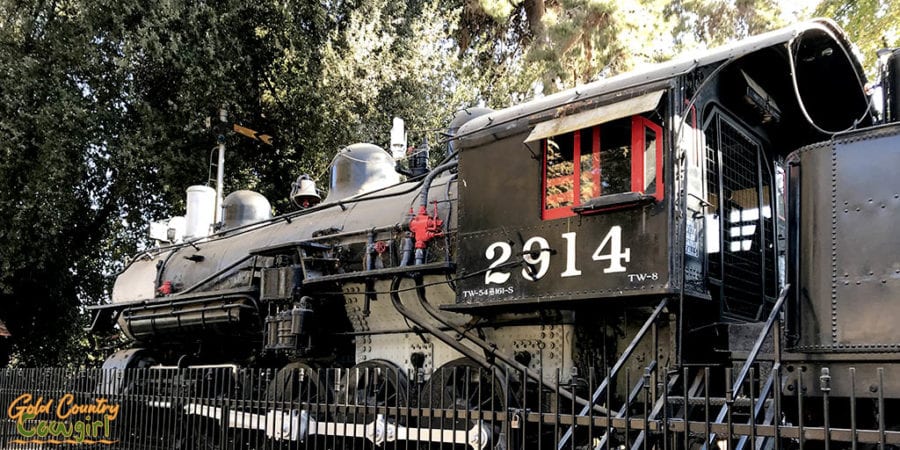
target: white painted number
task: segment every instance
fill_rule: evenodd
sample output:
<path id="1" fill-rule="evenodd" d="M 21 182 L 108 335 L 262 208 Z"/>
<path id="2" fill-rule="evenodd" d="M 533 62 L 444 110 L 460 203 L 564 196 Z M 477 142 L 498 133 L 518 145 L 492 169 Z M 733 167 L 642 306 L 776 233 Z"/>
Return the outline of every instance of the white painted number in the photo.
<path id="1" fill-rule="evenodd" d="M 547 240 L 542 237 L 537 236 L 531 238 L 525 242 L 523 249 L 523 259 L 527 266 L 522 269 L 522 274 L 525 279 L 531 281 L 536 281 L 542 278 L 548 272 L 550 259 L 549 244 Z M 538 247 L 537 251 L 533 249 L 536 243 Z M 537 257 L 532 256 L 537 252 Z M 534 266 L 538 266 L 535 270 Z"/>
<path id="2" fill-rule="evenodd" d="M 485 275 L 485 284 L 503 284 L 509 279 L 510 275 L 509 273 L 500 271 L 494 272 L 491 270 L 502 264 L 506 263 L 512 255 L 512 250 L 510 244 L 506 242 L 495 242 L 486 249 L 485 255 L 488 260 L 494 260 L 498 248 L 500 251 L 500 256 L 490 264 L 489 269 Z"/>
<path id="3" fill-rule="evenodd" d="M 568 232 L 561 235 L 566 241 L 566 269 L 561 275 L 561 277 L 581 276 L 582 272 L 576 268 L 576 232 Z"/>
<path id="4" fill-rule="evenodd" d="M 525 264 L 521 271 L 522 277 L 529 281 L 537 281 L 545 277 L 550 268 L 551 254 L 555 254 L 546 238 L 534 235 L 523 244 L 522 260 Z M 612 226 L 592 255 L 592 261 L 608 261 L 609 266 L 602 269 L 604 274 L 627 272 L 624 263 L 630 263 L 630 248 L 623 248 L 622 235 L 622 226 Z M 485 274 L 485 284 L 503 284 L 509 281 L 511 274 L 500 266 L 508 263 L 513 253 L 511 243 L 499 241 L 489 245 L 484 253 L 490 264 Z M 577 265 L 577 236 L 575 232 L 567 232 L 560 235 L 565 241 L 565 269 L 559 276 L 564 278 L 581 276 L 582 272 Z M 645 278 L 656 280 L 659 274 L 627 274 L 630 281 L 641 281 Z"/>
<path id="5" fill-rule="evenodd" d="M 630 248 L 622 249 L 622 226 L 613 226 L 593 254 L 591 258 L 595 261 L 610 261 L 609 266 L 602 271 L 605 273 L 616 273 L 625 272 L 626 268 L 622 265 L 622 261 L 626 262 L 630 262 Z M 609 244 L 608 254 L 603 254 L 602 251 Z"/>

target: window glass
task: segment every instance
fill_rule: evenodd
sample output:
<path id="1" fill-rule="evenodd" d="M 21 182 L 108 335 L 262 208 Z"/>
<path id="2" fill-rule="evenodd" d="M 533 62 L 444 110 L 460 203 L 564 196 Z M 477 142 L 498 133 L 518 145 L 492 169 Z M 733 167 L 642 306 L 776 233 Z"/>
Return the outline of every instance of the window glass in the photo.
<path id="1" fill-rule="evenodd" d="M 644 166 L 643 170 L 644 178 L 644 193 L 648 194 L 652 194 L 656 193 L 657 153 L 657 139 L 656 132 L 648 127 L 644 127 Z"/>
<path id="2" fill-rule="evenodd" d="M 553 137 L 546 140 L 546 176 L 545 209 L 553 209 L 573 205 L 574 201 L 574 133 L 568 133 L 563 135 Z"/>
<path id="3" fill-rule="evenodd" d="M 632 121 L 630 117 L 605 124 L 601 126 L 601 150 L 600 154 L 602 195 L 631 192 L 631 129 Z"/>
<path id="4" fill-rule="evenodd" d="M 580 201 L 583 203 L 593 198 L 600 196 L 602 192 L 601 187 L 601 178 L 599 144 L 600 127 L 594 127 L 583 131 L 585 136 L 581 140 L 580 151 Z"/>
<path id="5" fill-rule="evenodd" d="M 544 168 L 543 219 L 551 219 L 575 215 L 571 207 L 578 206 L 602 196 L 631 192 L 635 190 L 651 194 L 659 192 L 656 187 L 657 161 L 661 151 L 658 126 L 640 116 L 621 119 L 548 138 L 543 141 L 544 157 Z M 644 177 L 633 185 L 632 174 Z M 640 170 L 641 163 L 645 167 Z"/>

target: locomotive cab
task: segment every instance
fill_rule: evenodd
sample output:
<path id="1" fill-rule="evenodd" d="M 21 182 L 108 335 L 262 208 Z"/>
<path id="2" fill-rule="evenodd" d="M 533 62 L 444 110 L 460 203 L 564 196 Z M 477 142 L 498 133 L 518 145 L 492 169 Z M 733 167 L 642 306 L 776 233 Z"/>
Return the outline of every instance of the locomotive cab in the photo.
<path id="1" fill-rule="evenodd" d="M 667 119 L 667 90 L 657 87 L 636 92 L 624 101 L 619 93 L 566 106 L 573 114 L 558 116 L 554 110 L 532 119 L 536 124 L 510 128 L 508 135 L 482 142 L 464 140 L 460 154 L 460 258 L 460 284 L 457 307 L 503 306 L 628 296 L 672 293 L 667 257 L 669 204 L 664 181 L 665 137 L 662 128 Z"/>
<path id="2" fill-rule="evenodd" d="M 757 329 L 787 283 L 785 265 L 787 242 L 785 161 L 791 150 L 827 138 L 830 132 L 870 124 L 862 71 L 840 31 L 829 21 L 819 21 L 762 35 L 705 54 L 596 82 L 473 120 L 459 132 L 459 258 L 457 303 L 444 309 L 487 315 L 505 308 L 528 311 L 558 308 L 575 311 L 586 328 L 597 327 L 601 316 L 625 316 L 628 309 L 639 322 L 662 299 L 678 299 L 684 310 L 669 316 L 673 323 L 659 335 L 671 343 L 660 361 L 675 363 L 715 359 L 709 351 L 692 355 L 689 346 L 702 342 L 730 354 L 748 351 L 752 342 L 734 336 L 755 336 L 739 328 Z M 625 342 L 637 331 L 625 329 Z"/>

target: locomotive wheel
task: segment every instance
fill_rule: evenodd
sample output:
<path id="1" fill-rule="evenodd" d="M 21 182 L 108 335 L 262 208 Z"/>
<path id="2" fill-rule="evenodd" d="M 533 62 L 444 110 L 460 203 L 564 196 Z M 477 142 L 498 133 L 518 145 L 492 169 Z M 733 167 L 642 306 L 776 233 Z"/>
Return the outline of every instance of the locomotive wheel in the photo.
<path id="1" fill-rule="evenodd" d="M 385 407 L 404 407 L 408 405 L 408 380 L 403 370 L 390 362 L 382 360 L 372 360 L 358 364 L 345 372 L 341 380 L 341 386 L 338 398 L 340 403 L 348 405 L 368 407 L 365 414 L 348 412 L 347 420 L 356 423 L 367 423 L 374 419 L 374 413 L 385 414 Z"/>
<path id="2" fill-rule="evenodd" d="M 342 378 L 342 387 L 339 398 L 342 403 L 353 405 L 402 406 L 407 406 L 408 380 L 402 369 L 389 362 L 381 360 L 372 360 L 358 364 L 346 372 Z"/>
<path id="3" fill-rule="evenodd" d="M 317 403 L 325 403 L 332 397 L 329 393 L 328 387 L 320 379 L 320 373 L 304 362 L 292 362 L 281 368 L 267 387 L 266 400 L 277 402 L 291 402 L 289 409 L 301 409 L 301 403 L 308 405 L 304 408 L 310 410 L 311 416 L 315 416 Z"/>
<path id="4" fill-rule="evenodd" d="M 420 427 L 437 428 L 459 431 L 469 430 L 476 424 L 476 420 L 466 420 L 467 411 L 498 411 L 505 412 L 507 407 L 507 386 L 497 375 L 466 358 L 462 358 L 448 363 L 435 370 L 431 377 L 423 386 L 420 395 L 420 405 L 425 408 L 452 410 L 465 416 L 457 419 L 445 418 L 439 421 L 429 418 L 421 419 Z M 498 443 L 499 432 L 502 428 L 500 423 L 486 423 L 485 425 L 491 432 L 491 438 L 493 442 L 489 442 L 487 448 L 491 448 Z"/>

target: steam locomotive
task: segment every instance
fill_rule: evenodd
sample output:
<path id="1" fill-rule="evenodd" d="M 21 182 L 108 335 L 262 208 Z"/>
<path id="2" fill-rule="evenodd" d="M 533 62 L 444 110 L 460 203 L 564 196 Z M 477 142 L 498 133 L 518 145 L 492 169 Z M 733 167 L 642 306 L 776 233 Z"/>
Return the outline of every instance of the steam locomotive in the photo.
<path id="1" fill-rule="evenodd" d="M 900 395 L 900 237 L 893 226 L 900 210 L 900 185 L 894 172 L 900 163 L 900 52 L 891 53 L 882 70 L 883 108 L 867 90 L 865 75 L 841 29 L 828 20 L 815 20 L 637 71 L 608 78 L 502 110 L 470 109 L 459 112 L 450 125 L 446 158 L 434 168 L 400 176 L 394 155 L 370 143 L 347 146 L 333 158 L 328 196 L 319 204 L 306 179 L 297 183 L 296 201 L 310 207 L 274 217 L 261 194 L 235 191 L 221 202 L 222 219 L 210 230 L 215 202 L 209 188 L 191 188 L 183 240 L 137 254 L 116 280 L 110 304 L 93 307 L 98 322 L 116 322 L 131 344 L 105 361 L 105 368 L 230 365 L 298 369 L 310 374 L 321 368 L 381 370 L 396 374 L 395 391 L 434 392 L 505 371 L 521 373 L 516 386 L 504 384 L 497 404 L 563 403 L 586 414 L 609 414 L 606 398 L 630 398 L 632 386 L 620 376 L 600 399 L 584 379 L 664 368 L 690 376 L 694 367 L 738 368 L 752 356 L 766 351 L 788 369 L 778 385 L 786 398 L 798 381 L 813 395 L 861 399 L 879 397 L 895 408 Z M 824 377 L 853 366 L 856 378 Z M 774 320 L 785 324 L 766 335 Z"/>

